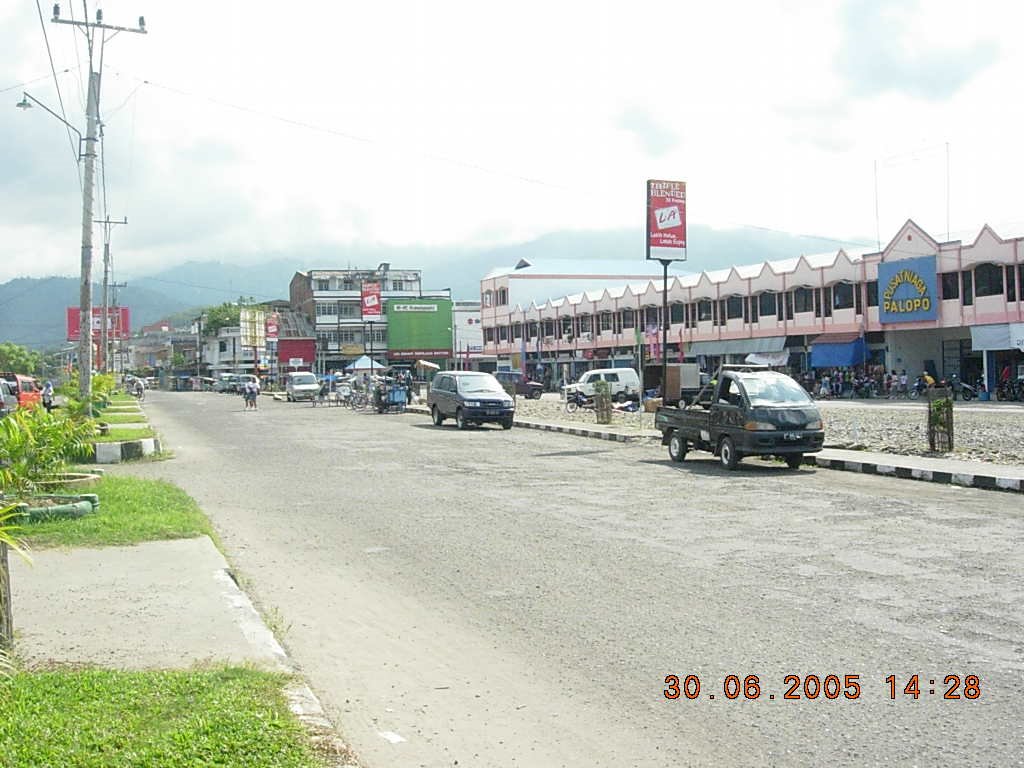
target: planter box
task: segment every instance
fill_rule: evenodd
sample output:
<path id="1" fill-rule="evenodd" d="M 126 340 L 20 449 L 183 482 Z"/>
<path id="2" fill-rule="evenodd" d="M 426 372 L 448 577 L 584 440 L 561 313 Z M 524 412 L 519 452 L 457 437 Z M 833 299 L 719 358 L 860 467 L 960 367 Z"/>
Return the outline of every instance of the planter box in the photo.
<path id="1" fill-rule="evenodd" d="M 36 497 L 42 499 L 47 499 L 55 503 L 49 506 L 41 506 L 35 507 L 30 504 L 18 504 L 19 511 L 28 522 L 35 522 L 56 519 L 71 519 L 81 517 L 94 511 L 99 508 L 99 497 L 95 494 L 65 495 L 54 495 Z"/>

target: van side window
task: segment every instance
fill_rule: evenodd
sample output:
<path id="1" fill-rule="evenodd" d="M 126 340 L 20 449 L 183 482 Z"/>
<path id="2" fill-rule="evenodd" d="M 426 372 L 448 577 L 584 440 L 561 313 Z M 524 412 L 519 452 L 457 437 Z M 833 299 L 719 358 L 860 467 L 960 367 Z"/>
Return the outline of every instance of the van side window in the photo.
<path id="1" fill-rule="evenodd" d="M 619 382 L 619 375 L 616 373 L 609 373 L 604 375 L 604 379 L 608 382 Z"/>

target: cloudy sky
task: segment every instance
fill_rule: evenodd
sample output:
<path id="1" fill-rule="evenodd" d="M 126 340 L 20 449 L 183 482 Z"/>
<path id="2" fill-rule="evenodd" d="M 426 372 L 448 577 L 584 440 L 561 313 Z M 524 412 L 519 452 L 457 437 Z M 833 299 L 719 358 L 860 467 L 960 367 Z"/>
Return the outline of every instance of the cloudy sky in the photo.
<path id="1" fill-rule="evenodd" d="M 690 221 L 717 227 L 752 226 L 866 241 L 887 240 L 907 217 L 935 233 L 975 233 L 985 221 L 1024 232 L 1021 200 L 1024 48 L 1018 44 L 1024 6 L 1013 0 L 870 2 L 863 0 L 741 0 L 737 2 L 522 0 L 513 4 L 461 0 L 285 3 L 108 1 L 101 3 L 106 23 L 130 26 L 144 13 L 149 35 L 119 34 L 104 49 L 102 100 L 108 214 L 130 222 L 115 232 L 114 248 L 122 275 L 141 274 L 191 259 L 264 260 L 274 256 L 324 252 L 344 244 L 424 245 L 437 249 L 522 242 L 555 230 L 600 230 L 642 226 L 645 178 L 687 180 Z M 42 2 L 42 25 L 35 0 L 0 5 L 0 90 L 9 110 L 0 122 L 0 238 L 5 245 L 0 277 L 78 273 L 81 206 L 79 175 L 64 127 L 41 109 L 15 110 L 23 89 L 60 111 L 42 27 L 47 33 L 67 118 L 84 132 L 84 87 L 88 66 L 84 38 L 70 27 L 50 23 L 52 3 Z M 81 1 L 61 3 L 63 18 L 83 18 Z"/>

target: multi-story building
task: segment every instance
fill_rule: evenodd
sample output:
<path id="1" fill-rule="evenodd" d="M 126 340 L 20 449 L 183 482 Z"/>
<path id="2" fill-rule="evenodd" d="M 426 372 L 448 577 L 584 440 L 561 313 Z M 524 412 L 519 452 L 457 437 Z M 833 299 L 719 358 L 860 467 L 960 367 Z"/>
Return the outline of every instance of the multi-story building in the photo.
<path id="1" fill-rule="evenodd" d="M 452 307 L 452 348 L 454 356 L 454 368 L 462 370 L 477 370 L 492 371 L 496 370 L 497 358 L 493 355 L 485 355 L 483 348 L 483 335 L 481 319 L 481 302 L 476 300 L 454 300 Z"/>
<path id="2" fill-rule="evenodd" d="M 259 350 L 251 346 L 243 345 L 242 330 L 239 326 L 219 328 L 215 336 L 203 337 L 202 368 L 210 376 L 216 378 L 221 374 L 228 373 L 242 374 L 243 373 L 258 374 Z"/>
<path id="3" fill-rule="evenodd" d="M 448 298 L 450 291 L 425 291 L 422 286 L 422 272 L 417 269 L 392 269 L 389 263 L 382 263 L 375 269 L 316 269 L 295 273 L 290 284 L 290 302 L 293 309 L 305 315 L 313 325 L 316 339 L 316 371 L 321 372 L 340 370 L 364 354 L 372 355 L 379 363 L 388 359 L 388 323 L 386 308 L 388 301 L 397 299 Z M 361 304 L 363 283 L 376 283 L 380 285 L 381 315 L 372 321 L 364 321 Z"/>
<path id="4" fill-rule="evenodd" d="M 669 325 L 667 349 L 661 350 L 662 279 L 603 287 L 522 304 L 509 301 L 515 271 L 492 274 L 481 281 L 484 351 L 498 356 L 499 367 L 554 365 L 558 378 L 574 378 L 589 366 L 637 365 L 638 347 L 655 360 L 664 351 L 670 360 L 697 360 L 710 369 L 720 362 L 743 362 L 751 353 L 795 371 L 826 367 L 878 365 L 915 375 L 925 370 L 970 381 L 984 377 L 990 390 L 1005 364 L 1024 374 L 1024 237 L 1002 237 L 986 224 L 972 242 L 940 241 L 909 220 L 883 250 L 873 252 L 842 251 L 672 277 L 668 285 Z"/>

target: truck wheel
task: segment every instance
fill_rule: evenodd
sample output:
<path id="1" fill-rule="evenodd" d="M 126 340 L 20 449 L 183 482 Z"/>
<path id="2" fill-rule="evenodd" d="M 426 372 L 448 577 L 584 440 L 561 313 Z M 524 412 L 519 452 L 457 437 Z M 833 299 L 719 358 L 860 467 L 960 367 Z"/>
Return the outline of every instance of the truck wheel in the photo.
<path id="1" fill-rule="evenodd" d="M 432 408 L 431 413 L 433 424 L 436 426 L 440 426 L 443 424 L 444 418 L 436 404 Z"/>
<path id="2" fill-rule="evenodd" d="M 795 454 L 790 454 L 785 456 L 785 462 L 790 469 L 798 469 L 801 465 L 803 461 L 803 454 L 797 453 Z"/>
<path id="3" fill-rule="evenodd" d="M 671 434 L 668 449 L 671 460 L 675 462 L 681 462 L 685 459 L 687 451 L 687 445 L 686 441 L 680 434 L 678 429 Z"/>
<path id="4" fill-rule="evenodd" d="M 740 458 L 736 451 L 734 444 L 731 438 L 727 436 L 722 438 L 719 448 L 719 457 L 721 465 L 728 470 L 735 470 L 738 464 Z"/>

